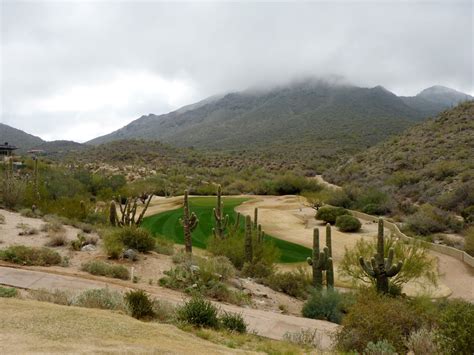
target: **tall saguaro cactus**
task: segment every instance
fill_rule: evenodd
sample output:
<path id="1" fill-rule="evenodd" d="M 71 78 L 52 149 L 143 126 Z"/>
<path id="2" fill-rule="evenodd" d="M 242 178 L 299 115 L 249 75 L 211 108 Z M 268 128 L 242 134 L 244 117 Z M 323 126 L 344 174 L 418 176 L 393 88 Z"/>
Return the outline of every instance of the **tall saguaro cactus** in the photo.
<path id="1" fill-rule="evenodd" d="M 192 233 L 198 225 L 199 221 L 195 213 L 193 211 L 191 214 L 189 207 L 188 191 L 186 189 L 184 194 L 183 213 L 183 217 L 180 221 L 183 227 L 184 233 L 185 249 L 186 253 L 192 254 Z"/>
<path id="2" fill-rule="evenodd" d="M 311 259 L 309 256 L 307 259 L 308 264 L 312 266 L 313 276 L 313 286 L 317 289 L 321 290 L 323 286 L 323 272 L 327 273 L 326 274 L 326 284 L 327 288 L 334 288 L 334 277 L 332 256 L 331 233 L 331 229 L 327 225 L 326 230 L 326 245 L 321 252 L 320 248 L 319 233 L 319 229 L 315 228 L 313 231 L 313 253 Z"/>
<path id="3" fill-rule="evenodd" d="M 245 251 L 245 261 L 251 263 L 253 259 L 253 242 L 252 223 L 251 218 L 250 216 L 246 216 L 245 223 L 245 241 L 244 245 Z"/>
<path id="4" fill-rule="evenodd" d="M 255 208 L 254 211 L 254 217 L 253 226 L 254 230 L 257 230 L 258 226 L 258 208 Z"/>
<path id="5" fill-rule="evenodd" d="M 214 237 L 216 238 L 225 239 L 225 231 L 228 225 L 229 221 L 229 216 L 223 214 L 224 207 L 221 196 L 222 192 L 221 185 L 218 185 L 217 192 L 217 204 L 213 211 L 215 222 L 215 228 L 213 228 Z"/>
<path id="6" fill-rule="evenodd" d="M 399 261 L 397 264 L 393 264 L 394 250 L 390 248 L 387 259 L 384 256 L 384 223 L 381 217 L 378 222 L 377 251 L 374 257 L 371 258 L 370 262 L 365 260 L 362 256 L 359 258 L 359 262 L 362 268 L 367 275 L 375 279 L 377 292 L 382 293 L 389 293 L 389 278 L 397 275 L 400 271 L 403 265 L 403 261 Z"/>

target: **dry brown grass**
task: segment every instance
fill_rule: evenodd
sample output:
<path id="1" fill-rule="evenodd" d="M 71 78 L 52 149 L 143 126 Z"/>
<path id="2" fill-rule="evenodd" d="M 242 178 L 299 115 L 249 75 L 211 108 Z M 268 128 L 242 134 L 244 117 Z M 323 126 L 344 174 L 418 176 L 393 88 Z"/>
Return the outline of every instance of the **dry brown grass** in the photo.
<path id="1" fill-rule="evenodd" d="M 186 353 L 201 354 L 221 354 L 235 353 L 240 351 L 214 344 L 182 331 L 173 326 L 163 324 L 142 322 L 125 315 L 108 311 L 63 306 L 35 301 L 12 299 L 0 299 L 0 353 L 99 353 L 159 353 L 182 354 Z"/>

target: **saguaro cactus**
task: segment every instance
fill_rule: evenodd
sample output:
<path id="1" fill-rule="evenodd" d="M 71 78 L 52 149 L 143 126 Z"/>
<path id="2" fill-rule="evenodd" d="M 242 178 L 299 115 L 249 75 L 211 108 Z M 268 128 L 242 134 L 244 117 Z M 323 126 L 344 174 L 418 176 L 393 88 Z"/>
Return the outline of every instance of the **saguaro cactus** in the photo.
<path id="1" fill-rule="evenodd" d="M 390 248 L 387 258 L 384 258 L 384 223 L 381 217 L 378 222 L 377 251 L 374 257 L 371 258 L 370 263 L 364 260 L 362 256 L 359 258 L 359 262 L 362 268 L 367 275 L 375 279 L 377 292 L 382 293 L 389 293 L 389 278 L 399 274 L 404 262 L 400 261 L 396 264 L 393 264 L 394 250 Z"/>
<path id="2" fill-rule="evenodd" d="M 313 254 L 311 258 L 309 256 L 307 259 L 308 264 L 312 266 L 313 272 L 313 286 L 317 289 L 322 289 L 323 285 L 323 272 L 326 271 L 326 284 L 327 288 L 334 288 L 334 277 L 332 256 L 331 235 L 331 231 L 330 226 L 326 228 L 326 247 L 324 247 L 322 251 L 320 250 L 319 233 L 319 229 L 315 228 L 313 231 Z"/>
<path id="3" fill-rule="evenodd" d="M 245 246 L 244 244 L 245 250 L 245 261 L 251 263 L 253 259 L 253 248 L 252 241 L 253 237 L 252 228 L 252 224 L 251 217 L 247 215 L 245 222 Z"/>
<path id="4" fill-rule="evenodd" d="M 213 228 L 214 237 L 216 238 L 225 239 L 225 231 L 229 222 L 229 216 L 227 215 L 224 216 L 223 212 L 224 208 L 223 203 L 221 197 L 222 192 L 221 185 L 218 185 L 217 192 L 217 204 L 213 211 L 215 222 L 215 228 Z"/>
<path id="5" fill-rule="evenodd" d="M 256 230 L 257 230 L 258 226 L 258 208 L 255 208 L 254 210 L 254 214 L 253 229 Z"/>
<path id="6" fill-rule="evenodd" d="M 118 219 L 116 206 L 115 201 L 111 201 L 109 209 L 109 221 L 112 226 L 116 226 L 118 223 Z"/>
<path id="7" fill-rule="evenodd" d="M 185 249 L 186 253 L 192 253 L 192 233 L 198 225 L 199 221 L 195 213 L 194 212 L 190 213 L 189 206 L 188 192 L 186 189 L 184 194 L 183 213 L 183 218 L 179 220 L 183 227 L 184 233 Z"/>

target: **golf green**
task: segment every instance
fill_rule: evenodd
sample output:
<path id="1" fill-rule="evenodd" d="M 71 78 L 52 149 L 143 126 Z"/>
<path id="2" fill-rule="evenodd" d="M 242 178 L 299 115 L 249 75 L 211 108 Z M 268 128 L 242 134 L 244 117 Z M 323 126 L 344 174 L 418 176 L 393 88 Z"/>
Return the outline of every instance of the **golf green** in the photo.
<path id="1" fill-rule="evenodd" d="M 205 249 L 207 244 L 208 239 L 212 237 L 212 229 L 214 225 L 213 209 L 216 204 L 216 197 L 193 197 L 189 199 L 190 206 L 190 210 L 196 214 L 199 220 L 199 224 L 192 234 L 193 246 L 200 248 Z M 177 209 L 171 210 L 147 217 L 143 220 L 142 227 L 171 240 L 175 243 L 180 244 L 184 244 L 184 239 L 183 230 L 179 220 L 183 214 L 183 207 Z M 268 235 L 267 239 L 271 241 L 280 251 L 280 258 L 279 262 L 285 263 L 300 262 L 305 261 L 307 257 L 311 256 L 311 250 L 303 246 L 276 238 Z M 233 209 L 248 199 L 244 198 L 224 197 L 224 214 L 229 215 L 230 223 L 235 223 L 236 212 Z M 241 219 L 241 229 L 245 225 Z"/>

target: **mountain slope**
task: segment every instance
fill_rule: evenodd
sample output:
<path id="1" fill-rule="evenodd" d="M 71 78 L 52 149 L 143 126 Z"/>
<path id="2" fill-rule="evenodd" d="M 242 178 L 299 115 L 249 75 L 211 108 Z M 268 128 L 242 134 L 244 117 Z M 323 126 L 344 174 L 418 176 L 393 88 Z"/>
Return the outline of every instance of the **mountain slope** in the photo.
<path id="1" fill-rule="evenodd" d="M 409 106 L 421 112 L 427 116 L 433 116 L 446 109 L 455 106 L 461 102 L 473 100 L 474 98 L 471 96 L 449 88 L 441 86 L 433 86 L 422 91 L 413 97 L 401 97 L 404 102 Z"/>
<path id="2" fill-rule="evenodd" d="M 45 141 L 38 137 L 27 133 L 23 131 L 4 124 L 0 123 L 0 140 L 1 144 L 7 142 L 12 145 L 14 145 L 23 151 L 30 149 L 38 145 L 45 143 Z"/>
<path id="3" fill-rule="evenodd" d="M 268 90 L 249 90 L 212 98 L 165 115 L 147 115 L 108 135 L 96 138 L 88 143 L 97 144 L 122 139 L 136 138 L 160 141 L 178 146 L 225 150 L 250 151 L 263 153 L 281 160 L 293 159 L 308 162 L 313 166 L 320 166 L 321 161 L 334 160 L 334 156 L 341 153 L 353 153 L 382 141 L 391 135 L 399 133 L 423 118 L 446 108 L 447 101 L 436 102 L 438 97 L 448 90 L 430 89 L 421 93 L 413 100 L 398 97 L 382 87 L 364 88 L 346 85 L 331 85 L 323 81 L 310 80 Z"/>
<path id="4" fill-rule="evenodd" d="M 94 139 L 88 143 L 98 144 L 115 140 L 135 138 L 158 140 L 180 146 L 229 150 L 242 150 L 263 151 L 275 157 L 287 159 L 320 160 L 321 155 L 331 158 L 339 152 L 351 152 L 375 144 L 390 135 L 401 132 L 423 116 L 418 111 L 408 106 L 397 96 L 381 87 L 370 88 L 361 88 L 353 86 L 332 85 L 319 81 L 307 81 L 270 90 L 249 90 L 237 93 L 233 93 L 199 104 L 195 107 L 158 116 L 152 114 L 142 117 L 119 130 L 108 135 Z"/>
<path id="5" fill-rule="evenodd" d="M 474 101 L 469 101 L 442 113 L 435 119 L 431 119 L 411 128 L 399 136 L 393 138 L 353 157 L 339 167 L 328 171 L 324 175 L 327 180 L 339 185 L 348 183 L 361 186 L 381 187 L 398 197 L 399 202 L 407 199 L 417 203 L 429 202 L 442 208 L 459 212 L 474 203 Z"/>

